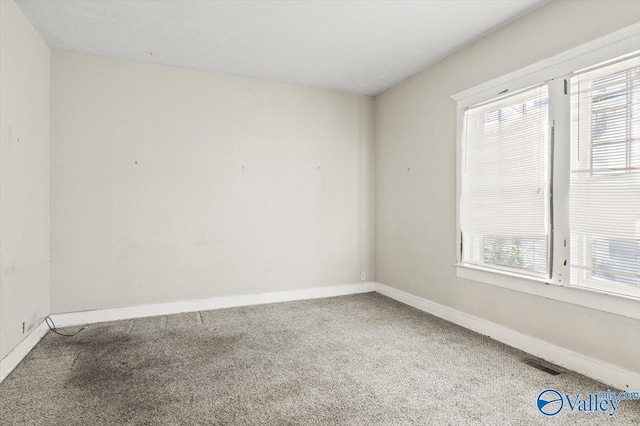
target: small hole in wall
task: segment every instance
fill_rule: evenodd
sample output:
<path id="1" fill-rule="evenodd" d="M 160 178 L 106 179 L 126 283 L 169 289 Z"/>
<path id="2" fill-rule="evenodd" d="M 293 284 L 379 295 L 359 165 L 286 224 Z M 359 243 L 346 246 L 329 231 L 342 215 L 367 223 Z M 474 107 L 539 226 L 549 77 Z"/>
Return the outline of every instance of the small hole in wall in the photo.
<path id="1" fill-rule="evenodd" d="M 410 172 L 410 168 L 407 168 L 407 172 Z"/>
<path id="2" fill-rule="evenodd" d="M 136 160 L 135 162 L 136 166 L 138 163 Z"/>

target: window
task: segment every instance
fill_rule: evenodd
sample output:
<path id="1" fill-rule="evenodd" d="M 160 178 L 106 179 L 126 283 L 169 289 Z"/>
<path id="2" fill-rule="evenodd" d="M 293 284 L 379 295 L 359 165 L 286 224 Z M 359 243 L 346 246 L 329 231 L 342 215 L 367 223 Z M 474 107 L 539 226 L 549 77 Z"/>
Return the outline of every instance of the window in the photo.
<path id="1" fill-rule="evenodd" d="M 635 294 L 640 287 L 640 56 L 571 76 L 571 170 L 570 185 L 571 281 L 572 285 L 625 294 Z"/>
<path id="2" fill-rule="evenodd" d="M 465 263 L 507 270 L 513 270 L 538 276 L 548 276 L 548 258 L 549 229 L 547 224 L 549 212 L 548 133 L 548 90 L 546 84 L 469 109 L 465 113 L 465 155 L 462 181 L 461 226 L 463 245 L 463 259 Z"/>
<path id="3" fill-rule="evenodd" d="M 481 102 L 469 103 L 460 110 L 459 171 L 459 265 L 551 283 L 640 299 L 640 54 L 636 52 L 601 62 L 584 63 L 585 58 L 545 69 L 545 75 L 533 86 L 532 76 L 521 77 L 528 85 L 517 82 L 502 94 L 490 96 L 482 94 Z"/>

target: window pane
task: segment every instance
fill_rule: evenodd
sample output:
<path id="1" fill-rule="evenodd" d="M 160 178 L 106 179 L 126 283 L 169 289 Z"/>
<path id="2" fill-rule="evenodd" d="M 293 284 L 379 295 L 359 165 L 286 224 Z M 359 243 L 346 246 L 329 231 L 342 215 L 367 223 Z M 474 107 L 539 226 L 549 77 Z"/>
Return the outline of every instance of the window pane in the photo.
<path id="1" fill-rule="evenodd" d="M 484 263 L 490 265 L 494 265 L 540 273 L 547 272 L 547 241 L 543 238 L 528 238 L 500 237 L 484 237 Z"/>
<path id="2" fill-rule="evenodd" d="M 640 275 L 640 242 L 631 240 L 594 239 L 592 253 L 594 270 L 592 275 L 597 278 L 619 282 L 633 285 L 637 283 L 637 278 L 633 277 Z M 626 274 L 622 272 L 626 270 Z"/>
<path id="3" fill-rule="evenodd" d="M 597 174 L 619 173 L 627 167 L 628 157 L 628 142 L 617 142 L 597 145 L 593 144 L 591 152 L 592 156 L 592 164 L 593 172 Z"/>
<path id="4" fill-rule="evenodd" d="M 464 161 L 460 215 L 463 245 L 462 259 L 464 263 L 540 276 L 548 276 L 548 199 L 549 195 L 548 156 L 548 99 L 547 86 L 541 86 L 468 109 L 465 116 Z"/>

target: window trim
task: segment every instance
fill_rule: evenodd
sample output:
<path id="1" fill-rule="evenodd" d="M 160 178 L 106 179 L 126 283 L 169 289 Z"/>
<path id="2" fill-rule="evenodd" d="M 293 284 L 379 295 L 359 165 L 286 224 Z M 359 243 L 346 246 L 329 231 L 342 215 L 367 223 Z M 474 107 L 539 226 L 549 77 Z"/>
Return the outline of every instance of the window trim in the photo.
<path id="1" fill-rule="evenodd" d="M 462 246 L 460 223 L 460 202 L 461 192 L 464 112 L 466 108 L 494 99 L 502 94 L 509 94 L 545 82 L 549 84 L 550 107 L 549 122 L 553 129 L 556 140 L 570 140 L 569 96 L 560 97 L 556 94 L 564 91 L 564 81 L 571 73 L 638 51 L 637 41 L 640 36 L 640 22 L 584 44 L 452 96 L 457 105 L 456 156 L 456 269 L 458 277 L 493 285 L 620 315 L 640 320 L 640 299 L 593 289 L 565 285 L 563 277 L 569 277 L 569 266 L 564 266 L 564 260 L 569 258 L 569 244 L 559 244 L 564 240 L 568 241 L 569 231 L 568 215 L 554 215 L 554 233 L 555 238 L 549 259 L 556 273 L 549 279 L 540 278 L 460 263 Z M 554 167 L 554 206 L 555 210 L 568 209 L 569 197 L 568 191 L 570 174 L 568 167 Z M 569 164 L 570 144 L 555 144 L 554 163 L 559 164 Z M 556 96 L 552 103 L 551 96 Z"/>
<path id="2" fill-rule="evenodd" d="M 456 263 L 456 273 L 458 278 L 484 283 L 520 292 L 593 309 L 640 320 L 640 300 L 623 295 L 611 294 L 593 289 L 560 285 L 549 283 L 548 280 L 522 276 L 517 274 L 512 274 L 484 268 Z"/>

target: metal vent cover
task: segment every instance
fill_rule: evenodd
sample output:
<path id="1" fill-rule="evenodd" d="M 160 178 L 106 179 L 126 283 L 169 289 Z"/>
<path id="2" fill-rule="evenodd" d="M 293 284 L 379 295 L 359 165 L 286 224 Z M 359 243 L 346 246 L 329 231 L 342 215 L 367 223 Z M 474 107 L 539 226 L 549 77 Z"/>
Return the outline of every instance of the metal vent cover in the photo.
<path id="1" fill-rule="evenodd" d="M 529 359 L 524 361 L 524 363 L 539 370 L 543 371 L 554 376 L 556 376 L 562 374 L 561 372 L 554 369 L 550 367 L 544 365 L 538 361 L 534 359 Z"/>

